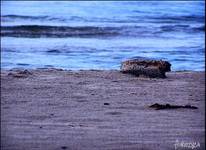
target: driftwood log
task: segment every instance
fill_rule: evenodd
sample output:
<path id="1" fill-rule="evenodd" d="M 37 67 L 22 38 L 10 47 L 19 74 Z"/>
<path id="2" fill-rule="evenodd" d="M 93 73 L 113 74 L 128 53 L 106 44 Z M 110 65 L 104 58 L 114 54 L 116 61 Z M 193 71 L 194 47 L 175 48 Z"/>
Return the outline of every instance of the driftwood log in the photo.
<path id="1" fill-rule="evenodd" d="M 165 104 L 161 104 L 155 103 L 155 104 L 148 106 L 151 108 L 153 108 L 157 110 L 166 109 L 175 109 L 180 108 L 195 109 L 199 109 L 195 106 L 187 105 L 181 106 L 183 105 L 175 105 Z"/>
<path id="2" fill-rule="evenodd" d="M 166 78 L 166 77 L 165 73 L 171 71 L 170 66 L 171 68 L 171 64 L 167 61 L 151 59 L 146 58 L 142 57 L 136 57 L 136 58 L 124 61 L 121 65 L 121 69 L 120 67 L 122 73 L 127 73 L 132 74 L 138 76 L 144 76 L 154 78 Z"/>
<path id="3" fill-rule="evenodd" d="M 33 75 L 32 74 L 30 71 L 26 70 L 20 71 L 22 70 L 17 70 L 17 71 L 10 73 L 8 73 L 8 76 L 12 76 L 16 78 L 25 78 L 29 76 L 29 75 Z"/>

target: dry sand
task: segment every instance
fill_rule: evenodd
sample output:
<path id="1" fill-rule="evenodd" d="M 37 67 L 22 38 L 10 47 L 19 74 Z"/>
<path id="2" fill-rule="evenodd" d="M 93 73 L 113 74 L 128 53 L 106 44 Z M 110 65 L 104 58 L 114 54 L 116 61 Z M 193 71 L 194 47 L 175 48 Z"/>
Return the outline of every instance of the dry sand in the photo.
<path id="1" fill-rule="evenodd" d="M 96 70 L 84 71 L 64 71 L 53 69 L 38 69 L 29 71 L 33 73 L 18 74 L 15 70 L 11 71 L 1 71 L 1 150 L 59 150 L 63 149 L 76 150 L 157 150 L 169 150 L 175 149 L 176 140 L 187 143 L 195 142 L 199 142 L 201 146 L 196 149 L 205 149 L 205 122 L 205 92 L 205 72 L 172 72 L 167 74 L 168 78 L 162 79 L 137 78 L 131 75 L 123 74 L 118 71 L 100 71 Z M 182 105 L 190 104 L 199 108 L 197 109 L 187 109 L 155 110 L 147 107 L 154 103 Z"/>

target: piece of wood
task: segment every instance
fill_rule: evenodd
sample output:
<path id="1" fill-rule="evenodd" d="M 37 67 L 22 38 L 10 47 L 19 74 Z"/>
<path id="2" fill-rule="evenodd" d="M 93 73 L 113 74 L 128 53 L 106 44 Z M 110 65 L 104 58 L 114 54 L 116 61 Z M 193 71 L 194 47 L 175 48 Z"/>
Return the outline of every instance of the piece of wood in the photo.
<path id="1" fill-rule="evenodd" d="M 151 59 L 146 58 L 142 57 L 136 57 L 136 58 L 124 61 L 121 65 L 121 71 L 122 73 L 126 73 L 133 74 L 137 76 L 144 76 L 154 78 L 166 78 L 166 77 L 165 73 L 171 71 L 171 64 L 167 61 Z"/>
<path id="2" fill-rule="evenodd" d="M 155 108 L 156 110 L 167 109 L 175 109 L 180 108 L 195 109 L 199 109 L 195 106 L 187 105 L 181 106 L 183 105 L 175 105 L 165 104 L 161 104 L 155 103 L 155 104 L 148 106 L 151 108 Z"/>

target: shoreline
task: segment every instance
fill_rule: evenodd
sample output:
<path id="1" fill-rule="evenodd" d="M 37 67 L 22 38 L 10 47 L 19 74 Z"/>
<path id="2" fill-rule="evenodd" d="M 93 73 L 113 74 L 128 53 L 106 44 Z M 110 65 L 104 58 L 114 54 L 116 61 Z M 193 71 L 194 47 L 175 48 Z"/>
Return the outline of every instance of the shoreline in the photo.
<path id="1" fill-rule="evenodd" d="M 200 142 L 200 149 L 205 149 L 205 113 L 205 71 L 178 71 L 166 73 L 167 78 L 163 79 L 136 77 L 132 75 L 120 73 L 118 70 L 79 70 L 77 71 L 53 69 L 36 69 L 6 70 L 1 70 L 1 146 L 2 150 L 39 149 L 51 150 L 62 149 L 106 150 L 115 149 L 174 149 L 177 140 L 180 142 Z M 192 110 L 185 109 L 163 110 L 155 110 L 148 107 L 154 103 L 178 105 L 185 105 L 190 104 L 199 108 Z"/>
<path id="2" fill-rule="evenodd" d="M 32 70 L 30 71 L 34 70 L 32 71 L 39 70 L 50 70 L 65 71 L 120 71 L 120 69 L 67 69 L 56 67 L 48 67 L 32 68 L 24 68 L 18 67 L 20 68 L 16 67 L 18 68 L 1 68 L 1 71 L 15 71 L 20 70 L 18 71 L 27 70 Z M 205 70 L 170 70 L 172 71 L 166 73 L 177 72 L 205 72 Z"/>

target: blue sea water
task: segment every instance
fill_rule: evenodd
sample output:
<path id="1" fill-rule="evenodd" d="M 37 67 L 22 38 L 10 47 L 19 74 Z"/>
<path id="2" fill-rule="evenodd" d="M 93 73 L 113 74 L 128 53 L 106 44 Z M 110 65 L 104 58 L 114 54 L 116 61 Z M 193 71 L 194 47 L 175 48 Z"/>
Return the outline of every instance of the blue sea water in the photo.
<path id="1" fill-rule="evenodd" d="M 1 1 L 1 66 L 3 69 L 20 68 L 33 68 L 52 67 L 75 70 L 82 69 L 119 69 L 121 62 L 129 58 L 138 56 L 145 57 L 149 57 L 167 60 L 172 63 L 172 70 L 191 70 L 196 71 L 201 70 L 205 70 L 205 16 L 204 1 L 113 1 L 34 1 Z"/>

